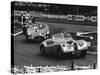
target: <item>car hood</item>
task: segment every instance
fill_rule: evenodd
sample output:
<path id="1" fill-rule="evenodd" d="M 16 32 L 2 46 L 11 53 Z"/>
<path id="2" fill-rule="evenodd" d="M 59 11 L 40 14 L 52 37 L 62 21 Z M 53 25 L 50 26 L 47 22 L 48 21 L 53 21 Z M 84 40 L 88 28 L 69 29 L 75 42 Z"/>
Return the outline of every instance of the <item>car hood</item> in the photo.
<path id="1" fill-rule="evenodd" d="M 60 44 L 63 43 L 63 44 L 66 44 L 67 43 L 67 41 L 71 40 L 75 42 L 76 41 L 70 38 L 66 38 L 66 39 L 52 39 L 52 38 L 51 39 L 48 39 L 44 41 L 46 44 L 47 42 L 53 42 L 51 44 Z M 50 44 L 49 45 L 50 45 Z"/>

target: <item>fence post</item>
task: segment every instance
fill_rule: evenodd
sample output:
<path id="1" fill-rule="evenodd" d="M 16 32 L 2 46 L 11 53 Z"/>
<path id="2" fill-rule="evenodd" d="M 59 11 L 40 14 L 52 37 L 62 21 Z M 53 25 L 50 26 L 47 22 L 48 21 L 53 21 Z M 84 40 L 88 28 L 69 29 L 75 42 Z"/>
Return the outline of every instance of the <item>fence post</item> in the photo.
<path id="1" fill-rule="evenodd" d="M 93 69 L 96 69 L 96 63 L 93 64 Z"/>
<path id="2" fill-rule="evenodd" d="M 39 72 L 41 72 L 41 68 L 39 68 Z"/>
<path id="3" fill-rule="evenodd" d="M 71 61 L 71 70 L 74 70 L 74 63 L 75 62 Z"/>

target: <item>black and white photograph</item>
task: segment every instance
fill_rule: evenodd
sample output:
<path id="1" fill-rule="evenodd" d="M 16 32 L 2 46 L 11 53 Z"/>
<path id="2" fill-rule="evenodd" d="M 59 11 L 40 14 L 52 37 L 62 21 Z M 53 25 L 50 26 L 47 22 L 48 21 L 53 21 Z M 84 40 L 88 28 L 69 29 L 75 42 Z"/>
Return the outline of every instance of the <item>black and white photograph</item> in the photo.
<path id="1" fill-rule="evenodd" d="M 43 73 L 71 71 L 86 70 L 93 70 L 98 69 L 98 61 L 97 63 L 98 50 L 97 45 L 98 47 L 98 27 L 98 16 L 98 6 L 86 5 L 78 5 L 70 4 L 64 3 L 66 4 L 54 3 L 37 2 L 19 1 L 12 1 L 11 4 L 11 73 L 14 74 L 26 74 Z"/>

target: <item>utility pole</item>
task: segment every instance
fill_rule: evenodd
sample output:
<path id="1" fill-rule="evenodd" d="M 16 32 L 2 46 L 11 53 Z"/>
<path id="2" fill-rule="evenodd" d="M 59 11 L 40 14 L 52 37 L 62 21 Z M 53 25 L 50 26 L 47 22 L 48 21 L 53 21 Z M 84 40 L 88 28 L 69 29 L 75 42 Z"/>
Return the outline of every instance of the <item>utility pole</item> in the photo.
<path id="1" fill-rule="evenodd" d="M 79 5 L 78 7 L 77 5 L 76 10 L 77 15 L 79 15 Z"/>

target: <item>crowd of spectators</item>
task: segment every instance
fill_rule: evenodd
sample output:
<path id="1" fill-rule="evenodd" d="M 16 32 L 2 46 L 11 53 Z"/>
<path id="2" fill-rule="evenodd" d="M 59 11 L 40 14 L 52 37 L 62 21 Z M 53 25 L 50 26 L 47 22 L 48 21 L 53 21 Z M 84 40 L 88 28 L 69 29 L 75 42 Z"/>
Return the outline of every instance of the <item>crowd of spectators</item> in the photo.
<path id="1" fill-rule="evenodd" d="M 70 14 L 79 15 L 83 15 L 88 16 L 86 15 L 91 16 L 97 16 L 97 6 L 91 6 L 77 5 L 73 5 L 63 4 L 59 4 L 45 3 L 41 3 L 27 2 L 22 2 L 14 1 L 16 2 L 12 2 L 12 7 L 14 7 L 14 10 L 21 11 L 32 11 L 43 12 L 49 14 L 64 15 Z"/>

